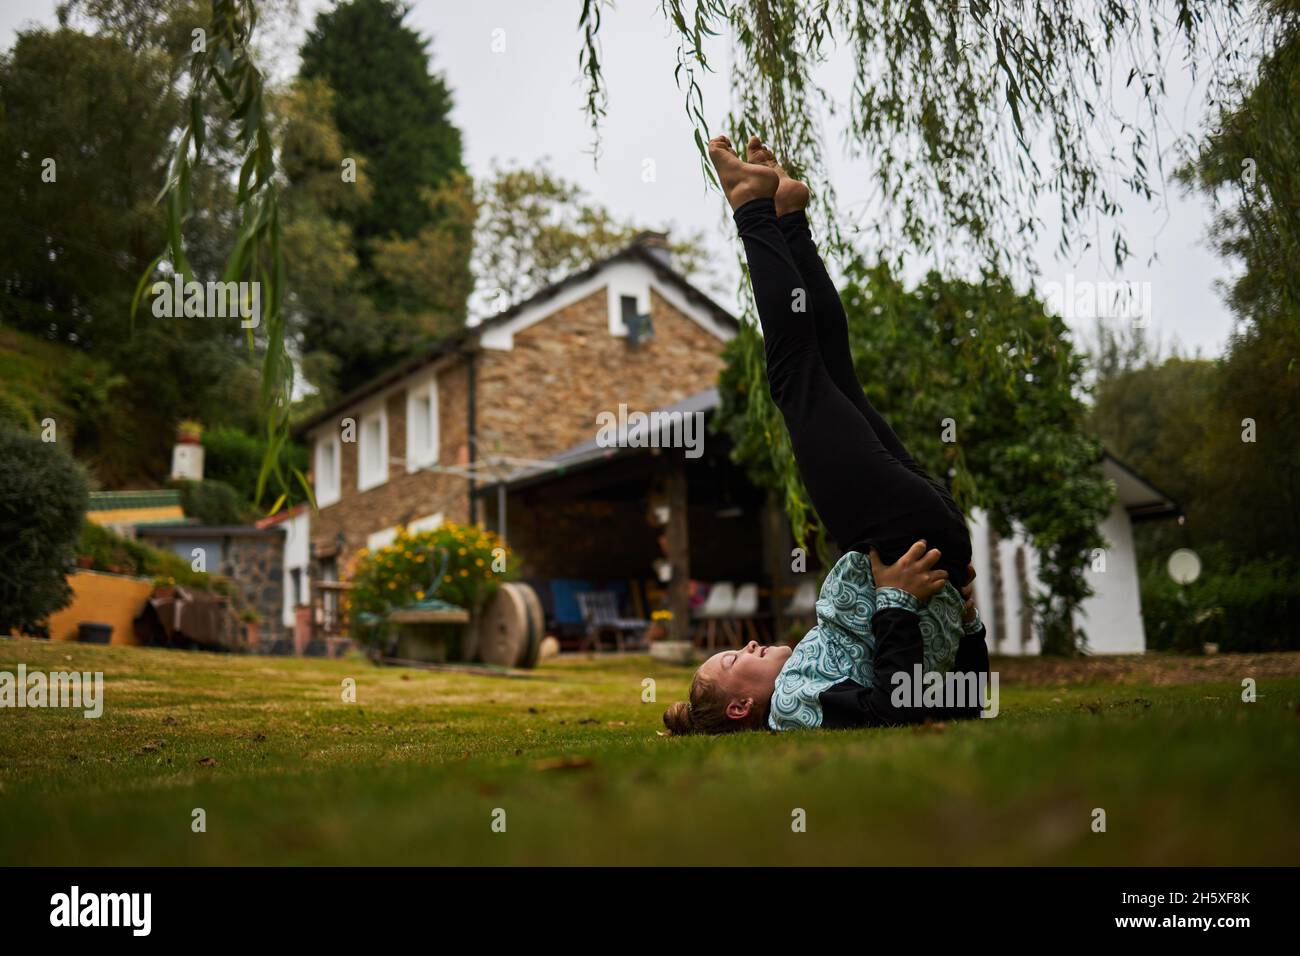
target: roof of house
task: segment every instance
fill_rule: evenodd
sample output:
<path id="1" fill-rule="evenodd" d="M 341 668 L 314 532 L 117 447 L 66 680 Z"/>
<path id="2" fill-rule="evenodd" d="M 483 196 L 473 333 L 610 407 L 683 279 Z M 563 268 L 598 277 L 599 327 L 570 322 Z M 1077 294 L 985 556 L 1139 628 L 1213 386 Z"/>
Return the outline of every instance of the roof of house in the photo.
<path id="1" fill-rule="evenodd" d="M 733 329 L 739 329 L 738 320 L 671 266 L 662 252 L 659 234 L 643 233 L 622 249 L 542 289 L 508 309 L 451 335 L 411 358 L 392 367 L 296 425 L 292 432 L 298 438 L 318 425 L 444 356 L 466 350 L 484 333 L 505 324 L 522 313 L 555 298 L 562 292 L 591 278 L 615 262 L 633 259 L 648 265 L 659 279 L 677 288 L 691 301 L 703 307 L 722 324 Z"/>
<path id="2" fill-rule="evenodd" d="M 89 494 L 88 511 L 101 511 L 135 509 L 150 509 L 177 506 L 181 505 L 180 490 L 161 490 L 93 491 Z"/>
<path id="3" fill-rule="evenodd" d="M 90 492 L 86 518 L 92 523 L 101 526 L 130 525 L 144 525 L 160 523 L 173 523 L 184 519 L 180 491 L 173 489 L 155 490 L 101 491 Z"/>
<path id="4" fill-rule="evenodd" d="M 1103 461 L 1103 473 L 1116 484 L 1118 499 L 1133 521 L 1152 518 L 1181 516 L 1183 512 L 1177 501 L 1157 488 L 1132 468 L 1107 452 Z M 552 480 L 561 475 L 623 455 L 640 452 L 643 448 L 605 447 L 593 439 L 559 452 L 546 460 L 558 466 L 555 470 L 528 475 L 506 484 L 510 487 L 520 487 Z M 717 387 L 710 387 L 656 411 L 664 415 L 699 412 L 708 414 L 715 410 L 721 401 Z M 652 416 L 651 428 L 670 428 L 670 419 L 662 417 L 656 421 Z M 494 485 L 481 487 L 477 493 L 484 494 L 495 489 Z"/>
<path id="5" fill-rule="evenodd" d="M 200 539 L 232 537 L 275 537 L 284 535 L 284 529 L 276 527 L 260 527 L 256 525 L 212 525 L 190 524 L 158 524 L 139 530 L 139 536 L 147 538 L 167 538 Z"/>
<path id="6" fill-rule="evenodd" d="M 254 522 L 254 526 L 260 529 L 271 528 L 297 517 L 307 510 L 309 505 L 304 502 L 282 510 L 274 514 L 259 519 Z"/>

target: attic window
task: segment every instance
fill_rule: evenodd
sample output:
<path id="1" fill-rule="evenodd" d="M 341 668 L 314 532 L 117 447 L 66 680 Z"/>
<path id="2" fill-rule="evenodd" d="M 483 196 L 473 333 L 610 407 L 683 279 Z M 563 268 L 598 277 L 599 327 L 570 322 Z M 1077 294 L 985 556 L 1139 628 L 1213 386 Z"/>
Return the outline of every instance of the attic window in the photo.
<path id="1" fill-rule="evenodd" d="M 622 323 L 627 332 L 627 341 L 630 347 L 635 347 L 652 338 L 654 333 L 653 328 L 649 314 L 639 314 L 637 297 L 628 295 L 621 295 L 620 302 Z"/>

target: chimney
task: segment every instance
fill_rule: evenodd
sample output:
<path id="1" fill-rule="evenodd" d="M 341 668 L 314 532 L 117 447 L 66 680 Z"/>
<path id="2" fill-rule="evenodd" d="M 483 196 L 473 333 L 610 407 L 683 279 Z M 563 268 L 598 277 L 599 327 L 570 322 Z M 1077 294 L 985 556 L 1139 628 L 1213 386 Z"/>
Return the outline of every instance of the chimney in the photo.
<path id="1" fill-rule="evenodd" d="M 667 232 L 641 231 L 634 238 L 632 243 L 647 252 L 664 266 L 671 268 L 672 264 Z"/>
<path id="2" fill-rule="evenodd" d="M 176 443 L 174 446 L 170 479 L 202 481 L 204 470 L 204 449 L 201 443 L 201 427 L 198 422 L 186 421 L 180 423 L 177 429 Z"/>

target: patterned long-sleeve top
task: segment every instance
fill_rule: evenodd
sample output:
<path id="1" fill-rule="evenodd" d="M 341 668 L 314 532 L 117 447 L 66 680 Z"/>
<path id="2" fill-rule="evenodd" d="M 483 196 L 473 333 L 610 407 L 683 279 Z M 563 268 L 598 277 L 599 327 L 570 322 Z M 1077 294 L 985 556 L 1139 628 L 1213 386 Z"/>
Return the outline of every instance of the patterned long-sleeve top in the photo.
<path id="1" fill-rule="evenodd" d="M 963 633 L 972 634 L 983 628 L 977 614 L 973 621 L 962 624 L 963 599 L 950 583 L 922 606 L 911 593 L 894 588 L 876 588 L 868 555 L 854 550 L 844 554 L 825 579 L 816 606 L 817 623 L 799 643 L 777 676 L 767 721 L 773 731 L 820 727 L 824 719 L 820 695 L 846 680 L 871 688 L 876 637 L 872 629 L 872 619 L 878 609 L 903 608 L 917 613 L 922 638 L 924 670 L 946 672 L 952 668 Z"/>

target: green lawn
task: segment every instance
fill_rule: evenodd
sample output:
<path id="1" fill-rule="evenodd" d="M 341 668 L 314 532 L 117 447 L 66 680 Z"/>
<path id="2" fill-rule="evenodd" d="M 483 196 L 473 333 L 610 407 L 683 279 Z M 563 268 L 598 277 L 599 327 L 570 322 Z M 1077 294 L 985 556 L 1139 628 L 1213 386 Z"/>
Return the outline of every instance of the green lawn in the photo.
<path id="1" fill-rule="evenodd" d="M 376 668 L 366 662 L 252 658 L 0 639 L 0 670 L 103 670 L 106 682 L 104 715 L 98 721 L 60 710 L 0 710 L 0 864 L 881 863 L 1300 864 L 1300 654 L 1199 660 L 1164 658 L 1072 665 L 1002 660 L 1002 715 L 994 720 L 892 730 L 676 739 L 657 736 L 663 705 L 684 693 L 690 672 L 637 657 L 551 661 L 523 680 Z M 1257 677 L 1259 702 L 1241 702 L 1240 677 Z M 358 703 L 343 704 L 338 690 L 347 676 L 356 679 Z M 657 681 L 658 705 L 640 701 L 647 676 Z M 1092 833 L 1092 810 L 1106 810 L 1107 833 Z M 207 832 L 191 832 L 191 812 L 206 810 Z M 806 811 L 806 833 L 790 829 L 794 809 Z M 506 813 L 506 833 L 492 832 L 494 809 Z"/>

